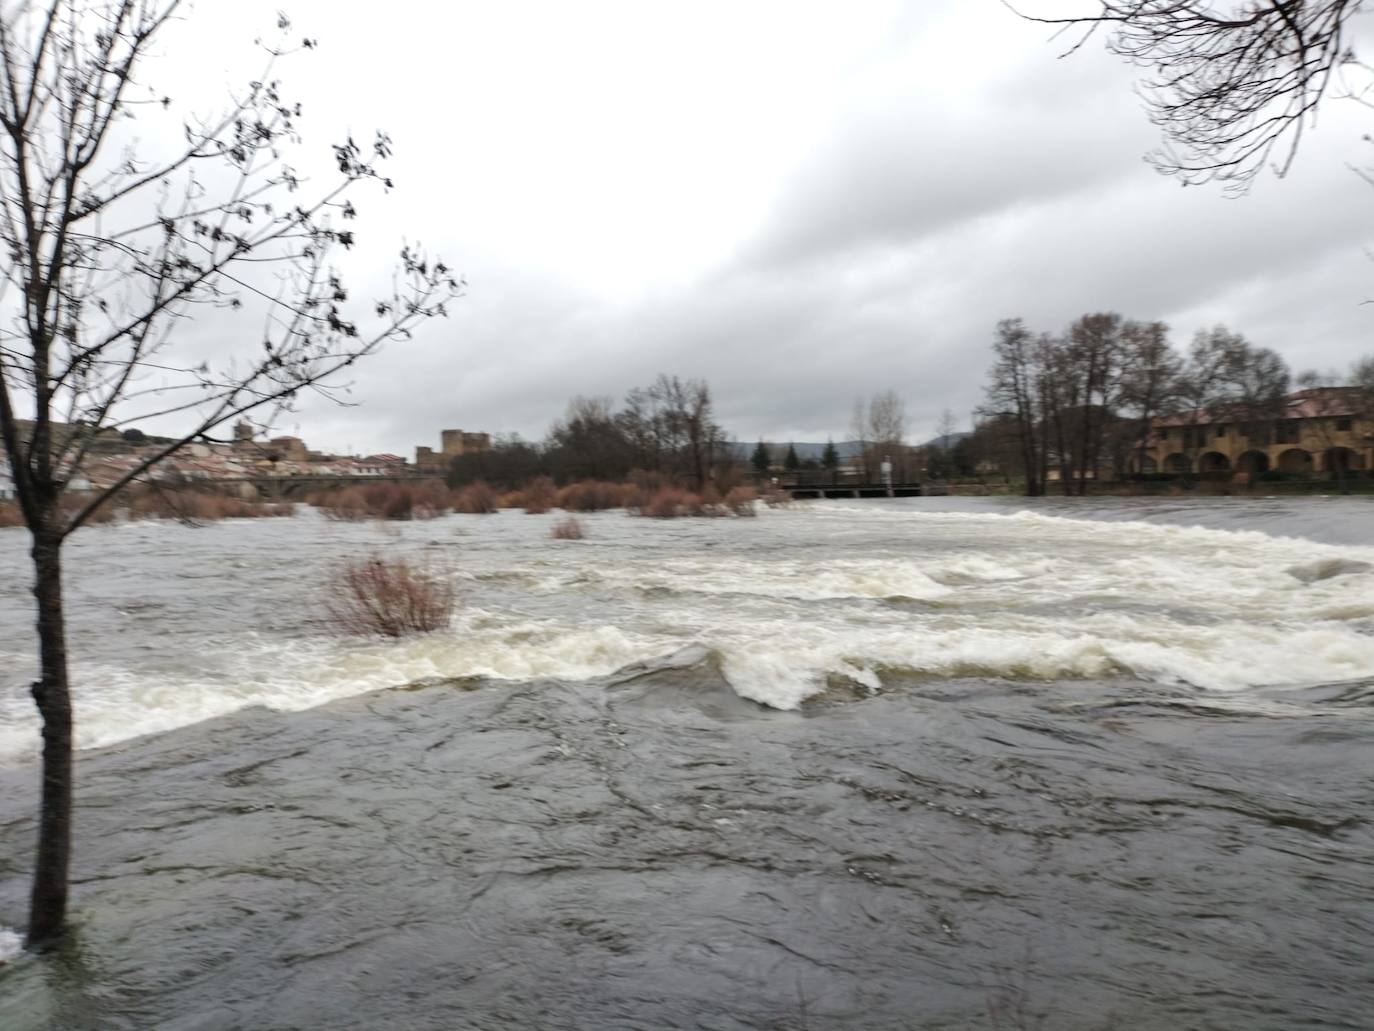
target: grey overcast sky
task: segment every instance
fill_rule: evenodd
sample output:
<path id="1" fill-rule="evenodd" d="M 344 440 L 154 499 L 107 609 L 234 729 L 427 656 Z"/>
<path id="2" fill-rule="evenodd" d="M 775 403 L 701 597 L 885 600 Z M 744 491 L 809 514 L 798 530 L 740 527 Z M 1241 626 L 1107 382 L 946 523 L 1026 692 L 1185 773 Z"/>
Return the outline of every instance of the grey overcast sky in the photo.
<path id="1" fill-rule="evenodd" d="M 366 138 L 380 125 L 395 139 L 394 193 L 360 196 L 362 249 L 354 258 L 353 278 L 383 275 L 400 237 L 419 238 L 467 277 L 470 290 L 451 315 L 360 367 L 348 410 L 313 402 L 279 428 L 327 448 L 408 453 L 447 426 L 540 437 L 573 394 L 619 396 L 662 371 L 710 381 L 722 424 L 740 440 L 844 439 L 854 397 L 892 388 L 905 399 L 912 439 L 928 438 L 947 407 L 963 426 L 980 399 L 995 321 L 1019 314 L 1037 329 L 1057 330 L 1085 311 L 1167 320 L 1180 347 L 1201 327 L 1222 321 L 1301 368 L 1341 368 L 1372 350 L 1374 191 L 1353 169 L 1373 159 L 1370 112 L 1351 101 L 1328 103 L 1288 179 L 1264 178 L 1242 199 L 1160 177 L 1141 158 L 1158 140 L 1132 91 L 1133 70 L 1095 44 L 1064 60 L 1046 28 L 1021 21 L 995 0 L 854 0 L 839 2 L 579 0 L 373 4 L 303 1 L 288 5 L 295 27 L 320 46 L 282 67 L 281 78 L 306 101 L 305 140 L 322 151 L 345 130 Z M 257 67 L 251 39 L 271 28 L 281 2 L 201 0 L 175 36 L 157 76 L 210 99 Z"/>

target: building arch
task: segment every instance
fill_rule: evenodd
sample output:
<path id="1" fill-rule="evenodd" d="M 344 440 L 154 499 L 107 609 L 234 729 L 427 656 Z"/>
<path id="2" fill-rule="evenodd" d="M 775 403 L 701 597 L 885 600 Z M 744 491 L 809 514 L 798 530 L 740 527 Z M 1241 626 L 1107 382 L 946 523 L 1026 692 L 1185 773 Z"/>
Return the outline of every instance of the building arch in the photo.
<path id="1" fill-rule="evenodd" d="M 1313 457 L 1311 453 L 1300 448 L 1289 448 L 1278 456 L 1277 467 L 1280 472 L 1292 475 L 1310 475 L 1313 470 Z"/>
<path id="2" fill-rule="evenodd" d="M 1350 448 L 1337 446 L 1329 448 L 1324 452 L 1322 465 L 1324 470 L 1335 475 L 1342 475 L 1354 471 L 1363 469 L 1365 464 L 1362 455 Z"/>
<path id="3" fill-rule="evenodd" d="M 1192 471 L 1192 463 L 1188 456 L 1176 452 L 1164 457 L 1163 468 L 1166 473 L 1177 474 L 1185 474 Z"/>
<path id="4" fill-rule="evenodd" d="M 1252 476 L 1261 474 L 1270 471 L 1270 462 L 1268 456 L 1265 452 L 1257 450 L 1248 450 L 1238 456 L 1235 464 L 1238 471 L 1246 473 Z"/>
<path id="5" fill-rule="evenodd" d="M 1216 473 L 1229 471 L 1231 466 L 1228 457 L 1220 452 L 1210 451 L 1201 455 L 1198 462 L 1198 472 L 1203 473 Z"/>

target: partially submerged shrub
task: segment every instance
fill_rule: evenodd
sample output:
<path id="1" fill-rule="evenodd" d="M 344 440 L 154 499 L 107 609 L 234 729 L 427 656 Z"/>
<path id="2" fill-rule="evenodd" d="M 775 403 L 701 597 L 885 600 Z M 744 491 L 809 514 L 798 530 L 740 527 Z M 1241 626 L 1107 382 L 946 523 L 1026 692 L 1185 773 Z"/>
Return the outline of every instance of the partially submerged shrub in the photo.
<path id="1" fill-rule="evenodd" d="M 735 516 L 746 517 L 756 516 L 755 503 L 758 498 L 757 490 L 749 486 L 740 485 L 731 488 L 726 495 L 723 502 L 724 507 Z"/>
<path id="2" fill-rule="evenodd" d="M 642 494 L 627 506 L 632 514 L 652 518 L 696 517 L 753 516 L 756 495 L 752 488 L 734 487 L 723 500 L 713 487 L 709 485 L 699 494 L 673 486 L 662 487 L 650 494 Z"/>
<path id="3" fill-rule="evenodd" d="M 688 516 L 713 518 L 729 515 L 728 511 L 724 506 L 719 495 L 709 483 L 699 495 L 688 494 Z"/>
<path id="4" fill-rule="evenodd" d="M 455 598 L 451 581 L 433 571 L 417 567 L 405 558 L 390 559 L 371 556 L 348 561 L 337 570 L 328 585 L 325 605 L 334 627 L 345 634 L 376 635 L 394 638 L 441 629 L 449 625 Z"/>
<path id="5" fill-rule="evenodd" d="M 525 487 L 523 503 L 524 511 L 528 514 L 542 514 L 548 512 L 554 505 L 557 499 L 557 491 L 552 479 L 546 476 L 535 478 Z"/>
<path id="6" fill-rule="evenodd" d="M 635 488 L 632 484 L 618 484 L 602 481 L 578 481 L 562 488 L 557 497 L 557 506 L 567 511 L 589 512 L 624 507 L 629 496 L 638 494 Z"/>
<path id="7" fill-rule="evenodd" d="M 662 487 L 647 502 L 640 505 L 638 515 L 654 518 L 673 518 L 688 515 L 690 504 L 700 505 L 700 499 L 678 488 L 672 487 Z"/>
<path id="8" fill-rule="evenodd" d="M 329 518 L 339 520 L 360 520 L 370 518 L 397 520 L 433 518 L 445 513 L 450 506 L 446 489 L 440 481 L 429 480 L 415 483 L 401 483 L 386 481 L 351 486 L 338 490 L 316 492 L 308 498 L 309 503 L 320 509 Z"/>
<path id="9" fill-rule="evenodd" d="M 576 517 L 568 516 L 555 524 L 552 529 L 551 536 L 556 539 L 577 540 L 584 539 L 585 533 L 583 525 Z"/>
<path id="10" fill-rule="evenodd" d="M 370 514 L 362 488 L 354 486 L 338 490 L 314 492 L 307 498 L 307 502 L 318 509 L 328 518 L 333 520 L 354 521 L 368 518 Z"/>
<path id="11" fill-rule="evenodd" d="M 127 512 L 130 519 L 172 519 L 193 523 L 212 521 L 228 518 L 248 518 L 290 516 L 294 513 L 294 505 L 287 503 L 264 504 L 226 495 L 195 490 L 174 489 L 158 485 L 150 485 L 137 490 L 130 496 Z M 106 511 L 109 506 L 104 506 L 94 514 L 96 522 L 108 521 L 114 517 L 112 510 Z"/>
<path id="12" fill-rule="evenodd" d="M 760 497 L 769 508 L 788 507 L 793 501 L 790 493 L 770 485 L 765 487 L 761 493 Z"/>
<path id="13" fill-rule="evenodd" d="M 476 481 L 471 484 L 456 491 L 452 496 L 451 506 L 455 512 L 466 514 L 487 514 L 496 512 L 499 500 L 494 490 L 483 481 Z"/>

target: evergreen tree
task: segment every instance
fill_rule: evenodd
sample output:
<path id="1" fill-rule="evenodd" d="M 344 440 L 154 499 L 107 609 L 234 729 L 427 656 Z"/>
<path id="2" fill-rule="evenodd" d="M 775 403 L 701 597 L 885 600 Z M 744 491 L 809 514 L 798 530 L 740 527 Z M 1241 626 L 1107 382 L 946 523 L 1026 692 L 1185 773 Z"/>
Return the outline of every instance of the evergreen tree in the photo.
<path id="1" fill-rule="evenodd" d="M 839 455 L 832 439 L 828 439 L 827 443 L 822 455 L 821 463 L 824 468 L 832 472 L 837 471 L 839 464 Z"/>
<path id="2" fill-rule="evenodd" d="M 760 439 L 749 460 L 756 474 L 762 476 L 767 474 L 771 464 L 771 458 L 769 450 L 766 444 Z"/>
<path id="3" fill-rule="evenodd" d="M 793 445 L 789 443 L 784 463 L 785 469 L 790 472 L 796 472 L 800 467 L 800 462 Z"/>

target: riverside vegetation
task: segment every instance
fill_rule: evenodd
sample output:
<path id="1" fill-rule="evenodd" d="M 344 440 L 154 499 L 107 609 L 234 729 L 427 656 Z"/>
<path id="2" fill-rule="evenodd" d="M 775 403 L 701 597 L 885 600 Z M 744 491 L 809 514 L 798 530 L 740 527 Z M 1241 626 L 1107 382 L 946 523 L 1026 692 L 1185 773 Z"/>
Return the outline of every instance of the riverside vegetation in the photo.
<path id="1" fill-rule="evenodd" d="M 547 476 L 536 477 L 520 488 L 499 492 L 481 480 L 450 491 L 438 480 L 409 483 L 383 482 L 312 493 L 307 501 L 330 519 L 349 521 L 373 519 L 404 520 L 433 518 L 452 512 L 462 514 L 491 514 L 503 509 L 521 509 L 527 514 L 543 514 L 557 508 L 567 512 L 592 512 L 624 508 L 629 515 L 654 518 L 677 518 L 748 517 L 754 515 L 756 501 L 773 507 L 789 503 L 786 493 L 736 484 L 723 493 L 710 483 L 698 491 L 665 481 L 659 476 L 644 474 L 628 482 L 578 481 L 559 487 Z"/>

